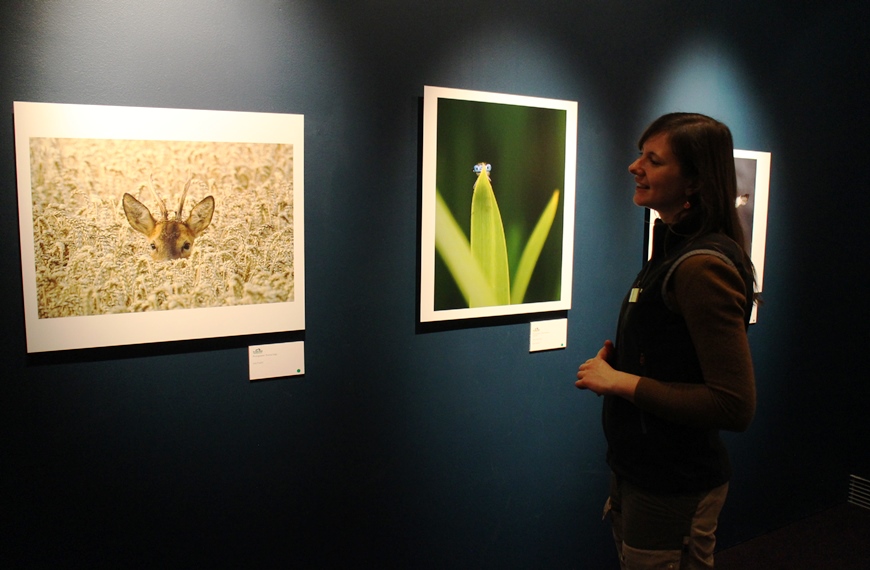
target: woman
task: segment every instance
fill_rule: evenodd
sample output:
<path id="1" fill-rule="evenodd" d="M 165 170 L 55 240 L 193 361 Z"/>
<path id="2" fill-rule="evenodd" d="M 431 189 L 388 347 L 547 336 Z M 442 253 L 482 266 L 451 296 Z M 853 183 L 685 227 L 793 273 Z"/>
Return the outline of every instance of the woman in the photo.
<path id="1" fill-rule="evenodd" d="M 712 568 L 717 520 L 726 496 L 731 468 L 718 430 L 744 431 L 751 422 L 755 409 L 755 382 L 746 332 L 754 297 L 753 266 L 745 250 L 735 207 L 736 189 L 732 136 L 727 126 L 702 114 L 674 113 L 659 118 L 648 127 L 639 141 L 640 157 L 628 167 L 636 181 L 634 204 L 655 210 L 661 216 L 654 229 L 652 257 L 641 270 L 624 301 L 618 321 L 616 343 L 607 340 L 596 356 L 579 366 L 576 387 L 604 395 L 603 424 L 608 444 L 607 459 L 613 473 L 608 505 L 622 569 L 661 568 Z"/>

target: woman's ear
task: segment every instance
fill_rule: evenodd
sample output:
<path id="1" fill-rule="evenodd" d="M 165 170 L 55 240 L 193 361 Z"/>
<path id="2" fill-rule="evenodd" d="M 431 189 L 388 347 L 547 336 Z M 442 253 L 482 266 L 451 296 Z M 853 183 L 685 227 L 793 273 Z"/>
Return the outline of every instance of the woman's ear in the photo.
<path id="1" fill-rule="evenodd" d="M 698 204 L 699 200 L 699 196 L 697 188 L 689 187 L 686 190 L 686 200 L 683 205 L 683 208 L 686 210 L 690 209 Z"/>

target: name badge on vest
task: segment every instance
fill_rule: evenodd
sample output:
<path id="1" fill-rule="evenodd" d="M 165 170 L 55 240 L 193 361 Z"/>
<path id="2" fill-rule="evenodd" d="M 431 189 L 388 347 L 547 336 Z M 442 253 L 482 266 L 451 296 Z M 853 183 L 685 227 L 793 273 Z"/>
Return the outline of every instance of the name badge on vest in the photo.
<path id="1" fill-rule="evenodd" d="M 639 295 L 642 291 L 642 288 L 636 287 L 635 287 L 631 289 L 629 297 L 629 303 L 636 303 L 638 299 Z"/>

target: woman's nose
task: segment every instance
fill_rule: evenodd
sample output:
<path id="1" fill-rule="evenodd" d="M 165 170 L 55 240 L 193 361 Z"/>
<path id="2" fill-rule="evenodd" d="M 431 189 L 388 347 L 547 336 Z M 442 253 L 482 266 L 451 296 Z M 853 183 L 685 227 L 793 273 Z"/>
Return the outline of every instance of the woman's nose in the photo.
<path id="1" fill-rule="evenodd" d="M 637 176 L 640 172 L 640 157 L 630 164 L 628 169 L 630 173 Z"/>

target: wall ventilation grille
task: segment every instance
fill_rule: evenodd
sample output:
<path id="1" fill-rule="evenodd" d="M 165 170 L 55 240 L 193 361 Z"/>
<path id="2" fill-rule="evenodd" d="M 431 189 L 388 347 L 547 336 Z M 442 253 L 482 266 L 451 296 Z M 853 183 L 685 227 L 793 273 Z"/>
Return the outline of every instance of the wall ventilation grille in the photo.
<path id="1" fill-rule="evenodd" d="M 870 509 L 870 480 L 865 479 L 854 475 L 850 475 L 849 492 L 848 502 L 867 509 Z"/>

